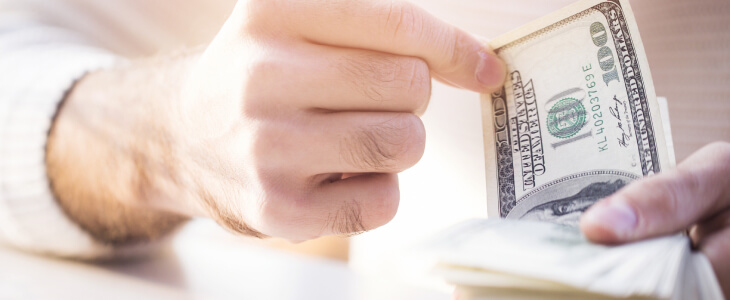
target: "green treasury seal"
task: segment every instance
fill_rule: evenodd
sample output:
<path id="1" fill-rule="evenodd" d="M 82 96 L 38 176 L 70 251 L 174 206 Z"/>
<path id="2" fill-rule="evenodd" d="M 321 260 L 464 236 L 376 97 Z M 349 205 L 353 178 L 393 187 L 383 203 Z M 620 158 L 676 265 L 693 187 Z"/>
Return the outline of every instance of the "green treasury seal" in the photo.
<path id="1" fill-rule="evenodd" d="M 556 103 L 549 111 L 547 117 L 547 126 L 550 134 L 558 138 L 564 139 L 572 137 L 582 129 L 585 125 L 586 111 L 582 103 L 576 99 L 572 98 L 564 98 Z"/>

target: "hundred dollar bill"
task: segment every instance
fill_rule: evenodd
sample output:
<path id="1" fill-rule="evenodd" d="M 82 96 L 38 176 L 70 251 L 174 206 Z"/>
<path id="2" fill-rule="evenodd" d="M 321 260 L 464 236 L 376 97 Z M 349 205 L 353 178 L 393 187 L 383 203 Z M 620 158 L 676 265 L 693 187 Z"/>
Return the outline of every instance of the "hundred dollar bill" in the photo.
<path id="1" fill-rule="evenodd" d="M 538 220 L 566 224 L 576 224 L 581 213 L 596 201 L 609 195 L 632 181 L 664 170 L 672 164 L 664 136 L 663 126 L 647 61 L 632 10 L 626 0 L 583 0 L 494 40 L 489 44 L 507 64 L 508 74 L 506 83 L 501 90 L 490 95 L 482 95 L 482 107 L 488 188 L 488 214 L 505 218 Z"/>

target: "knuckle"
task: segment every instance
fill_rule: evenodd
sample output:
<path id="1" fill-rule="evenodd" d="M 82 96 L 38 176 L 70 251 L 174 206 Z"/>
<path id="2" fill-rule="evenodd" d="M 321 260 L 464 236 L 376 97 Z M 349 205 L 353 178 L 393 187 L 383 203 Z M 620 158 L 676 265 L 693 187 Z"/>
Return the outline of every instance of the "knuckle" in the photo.
<path id="1" fill-rule="evenodd" d="M 359 201 L 345 201 L 341 206 L 334 214 L 330 214 L 327 219 L 326 224 L 329 228 L 331 232 L 336 234 L 355 235 L 368 230 L 363 221 L 362 207 Z"/>
<path id="2" fill-rule="evenodd" d="M 409 57 L 396 57 L 378 54 L 360 54 L 346 57 L 345 62 L 341 64 L 342 71 L 352 84 L 368 99 L 379 102 L 390 101 L 401 101 L 408 111 L 414 111 L 426 105 L 430 97 L 431 89 L 431 80 L 429 67 L 426 62 L 421 59 Z"/>
<path id="3" fill-rule="evenodd" d="M 269 112 L 273 109 L 267 108 L 255 117 L 259 121 L 246 123 L 246 132 L 240 137 L 240 141 L 237 145 L 238 149 L 242 149 L 250 159 L 250 168 L 264 175 L 280 173 L 292 175 L 299 174 L 292 171 L 292 161 L 306 157 L 306 153 L 301 152 L 301 144 L 312 144 L 310 131 L 318 129 L 311 126 L 306 122 L 312 122 L 303 117 L 287 114 L 283 116 L 271 116 L 280 112 Z"/>
<path id="4" fill-rule="evenodd" d="M 415 110 L 427 105 L 431 92 L 431 80 L 429 67 L 426 62 L 421 59 L 411 58 L 410 61 L 411 66 L 407 83 L 407 89 L 403 89 L 406 93 L 404 98 L 409 99 L 413 102 L 411 107 Z"/>
<path id="5" fill-rule="evenodd" d="M 366 201 L 361 200 L 359 201 L 353 200 L 343 202 L 339 209 L 333 213 L 329 215 L 326 224 L 332 233 L 338 234 L 355 235 L 371 230 L 386 224 L 394 218 L 397 212 L 400 197 L 397 178 L 396 174 L 377 174 L 379 179 L 378 189 L 374 189 Z"/>
<path id="6" fill-rule="evenodd" d="M 287 143 L 291 140 L 288 133 L 285 129 L 268 122 L 264 122 L 252 129 L 252 133 L 249 139 L 250 146 L 250 155 L 252 155 L 256 164 L 251 166 L 255 170 L 257 170 L 265 175 L 278 169 L 284 161 L 281 160 L 288 153 L 291 146 Z"/>
<path id="7" fill-rule="evenodd" d="M 701 183 L 698 179 L 695 173 L 679 169 L 671 177 L 667 176 L 667 180 L 658 180 L 647 188 L 647 191 L 656 191 L 658 196 L 662 198 L 664 204 L 663 207 L 659 207 L 660 212 L 665 213 L 662 215 L 686 215 L 687 209 L 696 210 L 686 206 L 693 204 L 686 201 L 701 188 Z"/>
<path id="8" fill-rule="evenodd" d="M 275 91 L 269 88 L 273 82 L 277 82 L 286 71 L 283 63 L 272 58 L 255 58 L 249 63 L 247 63 L 246 68 L 243 72 L 242 81 L 240 81 L 240 90 L 228 92 L 240 94 L 246 100 L 241 102 L 244 113 L 258 114 L 264 111 L 262 108 L 266 106 L 271 102 L 272 98 L 276 99 L 281 96 Z"/>
<path id="9" fill-rule="evenodd" d="M 365 208 L 367 217 L 364 227 L 368 230 L 374 229 L 390 222 L 395 216 L 397 212 L 399 204 L 399 199 L 400 195 L 397 180 L 392 180 L 383 185 L 382 188 L 378 189 L 377 195 L 367 202 L 368 207 Z"/>
<path id="10" fill-rule="evenodd" d="M 468 40 L 468 36 L 457 32 L 460 29 L 454 28 L 446 29 L 453 32 L 444 32 L 441 36 L 448 37 L 453 37 L 440 39 L 442 42 L 441 49 L 447 59 L 443 60 L 448 64 L 439 69 L 446 74 L 455 72 L 466 62 L 468 54 L 476 52 L 476 49 L 470 49 L 475 44 L 470 40 Z"/>
<path id="11" fill-rule="evenodd" d="M 417 116 L 413 114 L 405 115 L 406 119 L 409 124 L 408 130 L 407 134 L 409 135 L 404 139 L 407 141 L 406 145 L 407 145 L 411 160 L 407 163 L 409 167 L 416 164 L 421 158 L 425 149 L 426 133 L 424 125 L 421 119 Z"/>
<path id="12" fill-rule="evenodd" d="M 403 170 L 415 164 L 422 156 L 425 146 L 425 130 L 420 118 L 412 114 L 401 114 L 396 117 L 382 123 L 361 128 L 355 133 L 353 138 L 346 142 L 344 159 L 357 167 L 379 171 L 392 170 Z"/>
<path id="13" fill-rule="evenodd" d="M 629 206 L 633 207 L 638 217 L 638 223 L 637 228 L 643 228 L 643 231 L 654 232 L 660 229 L 663 216 L 673 215 L 677 205 L 676 198 L 670 191 L 666 184 L 657 180 L 646 180 L 646 179 L 637 184 L 630 186 L 627 191 L 621 194 Z"/>
<path id="14" fill-rule="evenodd" d="M 703 190 L 703 186 L 702 181 L 696 172 L 690 171 L 683 169 L 677 169 L 674 173 L 674 177 L 672 181 L 667 182 L 663 185 L 667 187 L 665 192 L 672 195 L 676 198 L 685 198 L 690 197 L 695 194 L 699 193 Z"/>
<path id="15" fill-rule="evenodd" d="M 384 19 L 384 32 L 391 34 L 394 39 L 405 36 L 416 37 L 420 37 L 422 34 L 424 22 L 423 17 L 417 10 L 415 6 L 405 1 L 397 1 L 393 0 L 388 3 L 382 14 Z"/>
<path id="16" fill-rule="evenodd" d="M 677 221 L 685 223 L 690 222 L 687 218 L 692 216 L 696 211 L 700 210 L 696 202 L 687 201 L 702 188 L 696 173 L 684 170 L 678 169 L 670 173 L 659 174 L 659 175 L 642 180 L 639 185 L 634 185 L 630 192 L 622 194 L 626 197 L 628 202 L 638 209 L 637 214 L 644 216 L 639 218 L 645 228 L 651 232 L 661 232 L 665 223 L 665 216 L 676 216 Z"/>
<path id="17" fill-rule="evenodd" d="M 341 64 L 343 73 L 356 87 L 363 94 L 369 99 L 380 102 L 388 100 L 389 96 L 387 92 L 391 92 L 393 84 L 396 80 L 398 75 L 400 66 L 396 60 L 381 55 L 371 54 L 359 54 L 343 58 L 345 62 Z"/>
<path id="18" fill-rule="evenodd" d="M 652 191 L 660 201 L 664 203 L 663 208 L 667 211 L 676 211 L 678 204 L 677 186 L 674 179 L 668 179 L 668 177 L 663 177 L 667 179 L 659 180 L 648 180 L 644 187 L 644 191 Z M 637 196 L 635 199 L 636 202 L 641 201 Z"/>
<path id="19" fill-rule="evenodd" d="M 385 56 L 378 56 L 372 55 L 367 62 L 367 69 L 366 71 L 375 84 L 387 88 L 392 88 L 399 78 L 399 77 L 403 72 L 404 65 L 402 61 L 398 59 Z"/>
<path id="20" fill-rule="evenodd" d="M 286 71 L 286 67 L 284 63 L 275 59 L 279 55 L 270 55 L 266 56 L 261 56 L 254 59 L 247 65 L 249 78 L 253 80 L 257 79 L 262 82 L 269 80 L 274 76 L 281 74 Z"/>

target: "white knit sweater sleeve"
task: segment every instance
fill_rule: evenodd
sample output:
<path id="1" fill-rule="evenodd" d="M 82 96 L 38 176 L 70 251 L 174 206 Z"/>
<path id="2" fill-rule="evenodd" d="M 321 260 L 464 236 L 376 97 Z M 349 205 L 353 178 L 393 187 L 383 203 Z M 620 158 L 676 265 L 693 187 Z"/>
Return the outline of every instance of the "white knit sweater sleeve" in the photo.
<path id="1" fill-rule="evenodd" d="M 110 66 L 118 61 L 117 57 L 101 49 L 92 46 L 70 32 L 60 28 L 47 25 L 27 15 L 10 11 L 0 11 L 0 241 L 25 250 L 66 257 L 87 258 L 98 258 L 112 255 L 117 250 L 96 241 L 66 216 L 56 201 L 50 188 L 45 165 L 45 148 L 52 121 L 60 103 L 75 81 L 89 71 Z"/>

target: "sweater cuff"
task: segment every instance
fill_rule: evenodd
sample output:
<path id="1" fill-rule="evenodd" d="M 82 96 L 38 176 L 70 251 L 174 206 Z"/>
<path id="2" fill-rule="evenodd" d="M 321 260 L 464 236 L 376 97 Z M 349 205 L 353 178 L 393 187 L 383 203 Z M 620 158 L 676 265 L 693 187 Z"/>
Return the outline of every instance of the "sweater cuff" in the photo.
<path id="1" fill-rule="evenodd" d="M 0 240 L 24 250 L 65 257 L 88 259 L 109 257 L 119 250 L 98 242 L 67 217 L 53 195 L 46 172 L 45 153 L 48 134 L 60 102 L 75 82 L 88 72 L 111 66 L 119 61 L 118 57 L 95 48 L 83 45 L 39 45 L 8 53 L 0 61 L 0 69 L 5 73 L 1 75 L 0 85 Z"/>

